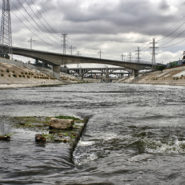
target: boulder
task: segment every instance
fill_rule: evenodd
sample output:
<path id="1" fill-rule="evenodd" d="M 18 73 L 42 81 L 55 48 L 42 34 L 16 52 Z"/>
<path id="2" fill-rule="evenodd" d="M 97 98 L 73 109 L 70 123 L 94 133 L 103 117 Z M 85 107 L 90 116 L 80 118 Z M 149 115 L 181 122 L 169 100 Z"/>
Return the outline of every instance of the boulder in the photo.
<path id="1" fill-rule="evenodd" d="M 46 138 L 42 135 L 40 134 L 36 134 L 35 137 L 35 141 L 38 142 L 46 142 Z"/>
<path id="2" fill-rule="evenodd" d="M 10 141 L 10 136 L 0 136 L 0 141 Z"/>
<path id="3" fill-rule="evenodd" d="M 50 129 L 54 129 L 67 130 L 72 129 L 74 122 L 74 120 L 70 119 L 63 119 L 51 118 L 49 125 L 50 125 Z"/>

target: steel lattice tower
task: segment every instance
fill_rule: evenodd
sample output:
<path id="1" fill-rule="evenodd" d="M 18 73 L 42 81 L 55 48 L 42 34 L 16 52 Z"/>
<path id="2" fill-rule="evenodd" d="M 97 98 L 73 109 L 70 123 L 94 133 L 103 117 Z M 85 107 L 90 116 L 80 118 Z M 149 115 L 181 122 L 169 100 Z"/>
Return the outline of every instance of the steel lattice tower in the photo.
<path id="1" fill-rule="evenodd" d="M 12 43 L 12 36 L 11 23 L 10 6 L 10 1 L 8 0 L 2 0 L 2 10 L 1 25 L 0 42 L 0 44 L 6 46 L 6 48 L 2 49 L 1 52 L 1 56 L 6 57 L 8 57 L 8 53 L 11 54 L 12 52 L 11 53 Z"/>

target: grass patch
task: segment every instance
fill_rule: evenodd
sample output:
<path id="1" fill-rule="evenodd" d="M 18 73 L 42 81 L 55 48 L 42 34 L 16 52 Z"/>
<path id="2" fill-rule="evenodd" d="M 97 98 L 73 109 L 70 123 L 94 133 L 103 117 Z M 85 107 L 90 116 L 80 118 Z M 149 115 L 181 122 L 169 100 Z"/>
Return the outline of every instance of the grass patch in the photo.
<path id="1" fill-rule="evenodd" d="M 57 116 L 54 118 L 61 119 L 71 119 L 75 121 L 84 121 L 80 119 L 72 116 Z"/>
<path id="2" fill-rule="evenodd" d="M 44 117 L 45 118 L 41 117 L 15 117 L 17 118 L 13 118 L 15 119 L 17 123 L 16 125 L 17 127 L 26 128 L 40 128 L 49 126 L 49 122 L 50 118 Z"/>

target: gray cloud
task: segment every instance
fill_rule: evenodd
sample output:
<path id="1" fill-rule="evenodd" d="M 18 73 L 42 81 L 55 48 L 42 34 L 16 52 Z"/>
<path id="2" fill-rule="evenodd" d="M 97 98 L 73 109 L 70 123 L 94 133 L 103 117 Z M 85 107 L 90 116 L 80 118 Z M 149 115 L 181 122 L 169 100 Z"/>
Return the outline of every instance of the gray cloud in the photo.
<path id="1" fill-rule="evenodd" d="M 161 37 L 169 36 L 170 38 L 177 37 L 181 38 L 185 36 L 183 29 L 185 29 L 185 25 L 174 34 L 169 35 L 173 30 L 181 24 L 183 19 L 182 16 L 185 16 L 184 8 L 185 3 L 179 0 L 175 1 L 169 0 L 108 0 L 104 1 L 94 0 L 17 0 L 12 2 L 12 22 L 15 39 L 15 42 L 26 46 L 28 45 L 27 41 L 31 36 L 35 38 L 37 46 L 45 49 L 46 45 L 42 40 L 50 43 L 55 40 L 53 48 L 58 49 L 61 43 L 61 39 L 58 33 L 69 33 L 69 38 L 73 37 L 72 41 L 69 43 L 85 49 L 97 49 L 101 47 L 107 47 L 107 51 L 111 51 L 117 53 L 122 51 L 120 50 L 130 50 L 130 47 L 135 47 L 151 40 L 151 38 L 160 36 Z M 28 16 L 23 7 L 24 6 L 29 13 L 39 25 L 39 28 L 32 19 Z M 136 37 L 126 37 L 131 33 L 136 34 Z M 119 49 L 116 47 L 116 43 L 121 46 L 123 43 L 123 47 Z M 52 48 L 52 45 L 47 47 Z M 21 1 L 22 5 L 18 2 Z"/>

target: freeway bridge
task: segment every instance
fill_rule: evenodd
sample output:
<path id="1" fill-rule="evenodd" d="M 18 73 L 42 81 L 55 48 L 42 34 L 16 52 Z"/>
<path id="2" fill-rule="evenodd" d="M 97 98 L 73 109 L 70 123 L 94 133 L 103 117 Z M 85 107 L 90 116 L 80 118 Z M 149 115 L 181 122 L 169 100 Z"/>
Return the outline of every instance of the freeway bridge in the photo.
<path id="1" fill-rule="evenodd" d="M 137 76 L 140 69 L 141 70 L 148 69 L 152 67 L 152 65 L 151 63 L 147 63 L 143 61 L 142 61 L 139 63 L 135 62 L 131 62 L 127 61 L 126 62 L 114 60 L 104 59 L 88 57 L 71 55 L 67 55 L 53 52 L 43 51 L 38 50 L 28 49 L 17 47 L 12 47 L 11 51 L 12 53 L 13 54 L 28 57 L 38 60 L 39 60 L 45 63 L 49 64 L 53 66 L 53 70 L 55 74 L 56 77 L 59 76 L 60 72 L 60 66 L 66 64 L 81 64 L 86 63 L 103 64 L 116 66 L 123 67 L 126 69 L 130 69 L 132 70 L 134 75 Z M 6 46 L 2 45 L 0 45 L 0 50 L 4 50 L 7 49 Z"/>

